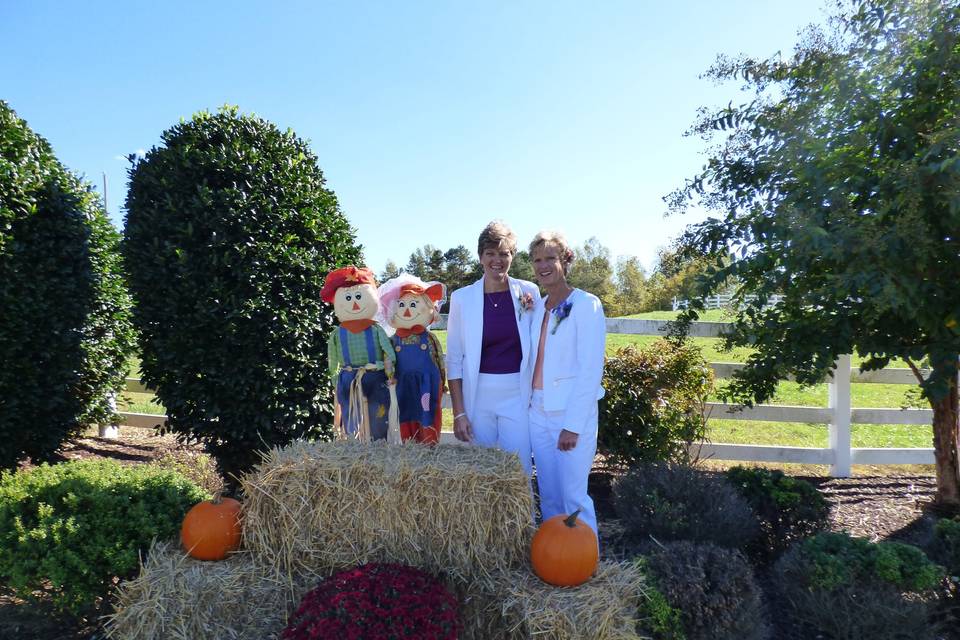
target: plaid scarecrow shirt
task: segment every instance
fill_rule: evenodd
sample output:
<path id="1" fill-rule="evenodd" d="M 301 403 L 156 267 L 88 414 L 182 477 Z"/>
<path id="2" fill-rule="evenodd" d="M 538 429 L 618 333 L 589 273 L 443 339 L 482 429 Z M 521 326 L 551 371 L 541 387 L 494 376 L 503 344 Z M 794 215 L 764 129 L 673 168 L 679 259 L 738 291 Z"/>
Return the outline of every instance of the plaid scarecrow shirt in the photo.
<path id="1" fill-rule="evenodd" d="M 328 369 L 335 386 L 340 369 L 346 366 L 362 366 L 370 362 L 365 334 L 367 330 L 356 333 L 346 331 L 347 347 L 351 363 L 344 363 L 340 327 L 338 326 L 330 334 L 328 341 Z M 378 324 L 372 324 L 369 329 L 373 331 L 375 351 L 379 357 L 374 363 L 385 372 L 388 380 L 393 380 L 396 356 L 391 341 L 383 329 Z"/>

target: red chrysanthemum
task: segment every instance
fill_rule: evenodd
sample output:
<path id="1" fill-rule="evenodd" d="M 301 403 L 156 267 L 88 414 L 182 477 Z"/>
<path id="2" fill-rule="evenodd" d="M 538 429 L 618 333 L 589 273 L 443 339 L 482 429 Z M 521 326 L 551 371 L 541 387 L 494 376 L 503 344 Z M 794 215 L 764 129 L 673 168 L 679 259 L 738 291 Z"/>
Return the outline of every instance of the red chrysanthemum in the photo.
<path id="1" fill-rule="evenodd" d="M 460 630 L 457 600 L 438 579 L 418 569 L 396 564 L 369 564 L 333 575 L 305 595 L 282 635 L 283 640 L 398 640 L 409 638 L 424 640 L 455 640 Z"/>

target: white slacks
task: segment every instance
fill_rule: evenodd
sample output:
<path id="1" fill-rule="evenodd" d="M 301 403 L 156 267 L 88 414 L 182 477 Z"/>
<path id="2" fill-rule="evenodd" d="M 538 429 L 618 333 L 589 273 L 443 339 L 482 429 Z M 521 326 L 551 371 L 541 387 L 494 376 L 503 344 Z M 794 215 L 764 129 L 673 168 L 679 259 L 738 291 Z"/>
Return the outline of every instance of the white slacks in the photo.
<path id="1" fill-rule="evenodd" d="M 557 447 L 558 439 L 564 423 L 564 411 L 545 411 L 543 407 L 543 391 L 534 389 L 529 412 L 530 439 L 536 467 L 542 517 L 544 521 L 556 515 L 567 515 L 582 509 L 578 517 L 596 532 L 597 526 L 594 504 L 587 492 L 588 477 L 595 457 L 597 432 L 596 427 L 580 434 L 575 448 L 568 451 L 560 451 Z M 592 424 L 596 425 L 597 415 L 595 407 Z"/>
<path id="2" fill-rule="evenodd" d="M 530 476 L 532 471 L 530 437 L 528 425 L 528 409 L 522 403 L 522 377 L 520 373 L 506 374 L 486 374 L 480 373 L 478 379 L 475 406 L 470 417 L 473 431 L 475 444 L 485 447 L 496 447 L 508 452 L 516 453 L 525 472 Z"/>

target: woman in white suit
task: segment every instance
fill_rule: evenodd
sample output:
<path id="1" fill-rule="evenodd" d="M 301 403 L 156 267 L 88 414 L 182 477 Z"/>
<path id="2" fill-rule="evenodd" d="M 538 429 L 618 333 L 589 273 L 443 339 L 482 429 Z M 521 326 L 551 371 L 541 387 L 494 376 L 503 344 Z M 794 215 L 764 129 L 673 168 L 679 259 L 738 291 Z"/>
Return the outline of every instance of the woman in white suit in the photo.
<path id="1" fill-rule="evenodd" d="M 598 420 L 598 401 L 603 395 L 602 381 L 605 346 L 605 319 L 601 303 L 596 296 L 570 286 L 566 280 L 566 272 L 573 259 L 573 253 L 560 233 L 540 232 L 529 246 L 536 278 L 547 294 L 533 314 L 531 336 L 533 368 L 529 424 L 543 519 L 580 510 L 579 517 L 596 532 L 597 526 L 593 502 L 587 492 L 587 482 L 596 451 Z"/>
<path id="2" fill-rule="evenodd" d="M 478 252 L 484 276 L 473 284 L 454 291 L 451 295 L 447 331 L 447 372 L 449 389 L 454 412 L 454 432 L 458 439 L 487 447 L 497 447 L 517 454 L 525 471 L 531 473 L 531 453 L 527 420 L 531 385 L 530 333 L 533 310 L 540 299 L 539 289 L 533 283 L 509 277 L 508 271 L 516 251 L 516 236 L 503 222 L 495 221 L 487 225 L 479 237 Z"/>

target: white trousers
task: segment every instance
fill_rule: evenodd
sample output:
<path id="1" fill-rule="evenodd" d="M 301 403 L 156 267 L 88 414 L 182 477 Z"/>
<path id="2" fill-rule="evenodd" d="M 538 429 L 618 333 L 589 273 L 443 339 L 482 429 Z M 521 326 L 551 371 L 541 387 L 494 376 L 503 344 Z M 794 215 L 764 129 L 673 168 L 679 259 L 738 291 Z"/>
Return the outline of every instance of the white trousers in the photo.
<path id="1" fill-rule="evenodd" d="M 482 374 L 478 375 L 478 383 L 474 408 L 470 417 L 475 444 L 489 448 L 494 447 L 517 454 L 524 470 L 529 477 L 532 469 L 530 439 L 528 424 L 528 408 L 523 406 L 521 390 L 522 386 L 522 377 L 520 373 L 506 374 Z"/>
<path id="2" fill-rule="evenodd" d="M 544 521 L 556 515 L 568 515 L 580 508 L 579 518 L 596 532 L 597 526 L 594 504 L 587 492 L 588 477 L 596 454 L 597 425 L 597 409 L 594 408 L 592 423 L 594 427 L 579 435 L 575 449 L 562 451 L 557 448 L 559 436 L 564 427 L 565 411 L 545 411 L 543 405 L 543 391 L 534 389 L 529 412 L 529 423 L 531 444 L 536 467 L 542 517 Z"/>

